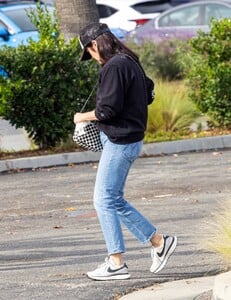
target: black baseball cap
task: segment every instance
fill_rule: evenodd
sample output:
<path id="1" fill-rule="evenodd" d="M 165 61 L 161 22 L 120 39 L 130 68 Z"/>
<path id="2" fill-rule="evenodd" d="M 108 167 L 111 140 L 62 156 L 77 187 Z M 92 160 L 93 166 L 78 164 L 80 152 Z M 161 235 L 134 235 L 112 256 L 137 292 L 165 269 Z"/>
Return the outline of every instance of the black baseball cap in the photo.
<path id="1" fill-rule="evenodd" d="M 91 59 L 91 55 L 86 51 L 86 47 L 90 44 L 92 40 L 96 39 L 97 37 L 106 32 L 110 32 L 110 30 L 106 24 L 102 23 L 91 23 L 85 27 L 80 31 L 79 40 L 81 46 L 83 50 L 83 52 L 80 59 L 82 61 Z"/>

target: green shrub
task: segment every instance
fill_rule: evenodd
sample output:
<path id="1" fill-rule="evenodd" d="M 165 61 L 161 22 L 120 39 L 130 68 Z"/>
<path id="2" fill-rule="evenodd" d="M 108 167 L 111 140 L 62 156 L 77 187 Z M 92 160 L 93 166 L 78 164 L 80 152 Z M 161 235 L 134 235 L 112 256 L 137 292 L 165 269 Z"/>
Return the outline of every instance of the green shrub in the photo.
<path id="1" fill-rule="evenodd" d="M 31 40 L 28 45 L 21 45 L 16 48 L 4 48 L 0 49 L 1 63 L 9 73 L 9 78 L 5 79 L 1 78 L 0 99 L 0 112 L 5 119 L 9 120 L 11 124 L 17 127 L 24 127 L 28 134 L 40 148 L 47 148 L 52 147 L 68 139 L 74 128 L 73 120 L 73 116 L 76 111 L 79 111 L 92 88 L 96 82 L 96 75 L 97 69 L 95 65 L 89 64 L 83 64 L 79 62 L 80 52 L 81 50 L 77 39 L 73 39 L 69 43 L 65 43 L 64 39 L 59 35 L 57 28 L 57 20 L 49 15 L 48 11 L 42 9 L 38 5 L 38 14 L 31 16 L 39 31 L 39 43 Z"/>
<path id="2" fill-rule="evenodd" d="M 185 69 L 187 76 L 188 84 L 191 90 L 190 95 L 191 99 L 197 104 L 201 111 L 208 114 L 214 121 L 217 126 L 229 128 L 231 127 L 231 58 L 231 19 L 224 19 L 219 21 L 215 20 L 211 21 L 211 29 L 209 33 L 199 32 L 199 36 L 191 40 L 191 50 L 187 55 Z"/>
<path id="3" fill-rule="evenodd" d="M 184 84 L 177 82 L 164 82 L 159 79 L 156 83 L 155 88 L 156 98 L 154 102 L 149 106 L 148 123 L 145 139 L 146 142 L 150 141 L 155 140 L 156 136 L 159 140 L 163 137 L 163 140 L 168 139 L 174 138 L 178 135 L 186 134 L 190 131 L 190 127 L 196 120 L 201 114 L 196 108 L 195 104 L 188 99 L 187 89 Z"/>
<path id="4" fill-rule="evenodd" d="M 137 44 L 131 41 L 128 41 L 127 44 L 139 57 L 141 63 L 143 67 L 148 74 L 152 74 L 156 75 L 155 70 L 156 72 L 156 69 L 154 59 L 155 52 L 156 46 L 154 43 L 148 41 L 143 44 Z"/>
<path id="5" fill-rule="evenodd" d="M 149 74 L 154 74 L 154 78 L 161 78 L 167 80 L 174 80 L 182 78 L 181 68 L 179 63 L 178 54 L 181 51 L 177 50 L 185 47 L 186 42 L 182 42 L 177 40 L 166 40 L 156 45 L 154 42 L 147 41 L 142 44 L 136 44 L 130 41 L 129 40 L 128 45 L 139 55 L 141 63 L 145 70 Z"/>

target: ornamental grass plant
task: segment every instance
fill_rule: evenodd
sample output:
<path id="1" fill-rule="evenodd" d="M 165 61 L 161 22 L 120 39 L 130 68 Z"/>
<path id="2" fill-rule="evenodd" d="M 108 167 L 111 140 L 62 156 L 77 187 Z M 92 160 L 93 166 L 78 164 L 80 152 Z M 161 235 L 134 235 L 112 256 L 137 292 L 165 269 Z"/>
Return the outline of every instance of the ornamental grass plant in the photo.
<path id="1" fill-rule="evenodd" d="M 211 236 L 208 243 L 209 248 L 218 253 L 222 256 L 222 258 L 231 262 L 231 204 L 230 204 L 225 208 L 223 208 L 221 212 L 216 215 L 211 231 L 212 231 Z"/>
<path id="2" fill-rule="evenodd" d="M 191 131 L 190 127 L 201 115 L 200 111 L 197 109 L 195 104 L 189 100 L 187 87 L 180 81 L 171 82 L 159 80 L 155 82 L 155 100 L 149 107 L 149 111 L 148 122 L 145 140 L 147 142 L 158 140 L 169 140 L 177 138 L 177 136 L 181 136 L 187 134 Z"/>

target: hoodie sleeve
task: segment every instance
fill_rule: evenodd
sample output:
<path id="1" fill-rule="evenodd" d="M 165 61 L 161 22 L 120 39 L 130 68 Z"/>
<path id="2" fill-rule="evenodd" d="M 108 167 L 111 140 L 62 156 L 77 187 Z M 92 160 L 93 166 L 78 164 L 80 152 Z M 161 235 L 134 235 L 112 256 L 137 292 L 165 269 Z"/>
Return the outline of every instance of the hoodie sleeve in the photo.
<path id="1" fill-rule="evenodd" d="M 97 91 L 96 100 L 96 104 L 95 115 L 99 121 L 105 121 L 110 120 L 116 117 L 122 110 L 124 105 L 124 101 L 126 92 L 126 81 L 123 74 L 121 70 L 117 65 L 113 64 L 108 65 L 106 64 L 102 69 L 100 73 L 99 80 L 99 86 Z"/>

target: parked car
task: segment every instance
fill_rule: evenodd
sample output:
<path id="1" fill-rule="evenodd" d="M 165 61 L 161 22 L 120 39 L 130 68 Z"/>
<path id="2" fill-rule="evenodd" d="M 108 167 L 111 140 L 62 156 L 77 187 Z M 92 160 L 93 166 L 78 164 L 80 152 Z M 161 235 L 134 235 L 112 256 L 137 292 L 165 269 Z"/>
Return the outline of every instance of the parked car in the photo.
<path id="1" fill-rule="evenodd" d="M 0 0 L 0 47 L 6 45 L 12 47 L 16 47 L 23 42 L 25 45 L 30 37 L 34 40 L 38 40 L 38 33 L 34 25 L 28 16 L 28 11 L 37 9 L 36 3 L 39 0 L 26 1 L 4 0 Z M 111 27 L 111 31 L 120 39 L 124 39 L 126 31 L 122 29 L 118 26 Z M 51 14 L 53 14 L 55 7 L 46 3 L 46 7 Z"/>
<path id="2" fill-rule="evenodd" d="M 218 19 L 225 18 L 231 18 L 231 2 L 211 0 L 207 1 L 197 1 L 177 6 L 167 11 L 160 14 L 155 18 L 149 21 L 144 25 L 139 27 L 132 32 L 126 36 L 126 39 L 132 39 L 134 42 L 139 43 L 148 40 L 157 43 L 163 40 L 170 39 L 180 39 L 185 40 L 189 39 L 194 36 L 196 36 L 199 29 L 208 33 L 209 29 L 209 25 L 212 18 Z"/>
<path id="3" fill-rule="evenodd" d="M 96 0 L 97 5 L 99 13 L 100 21 L 107 24 L 111 28 L 118 27 L 124 30 L 130 31 L 136 28 L 136 26 L 143 24 L 149 20 L 154 18 L 162 12 L 172 7 L 170 0 L 110 0 Z"/>
<path id="4" fill-rule="evenodd" d="M 0 77 L 7 78 L 8 78 L 8 74 L 3 66 L 0 66 Z"/>
<path id="5" fill-rule="evenodd" d="M 36 0 L 0 0 L 0 7 L 8 5 L 12 5 L 25 4 L 34 4 L 39 2 L 39 3 L 43 4 L 45 3 L 44 1 Z"/>
<path id="6" fill-rule="evenodd" d="M 7 45 L 7 46 L 16 47 L 22 43 L 26 43 L 29 38 L 36 40 L 38 39 L 38 33 L 34 25 L 30 20 L 28 16 L 28 11 L 37 9 L 35 2 L 33 5 L 32 1 L 21 1 L 23 3 L 19 4 L 8 3 L 0 6 L 0 46 Z M 52 15 L 55 8 L 50 5 L 45 6 Z"/>

